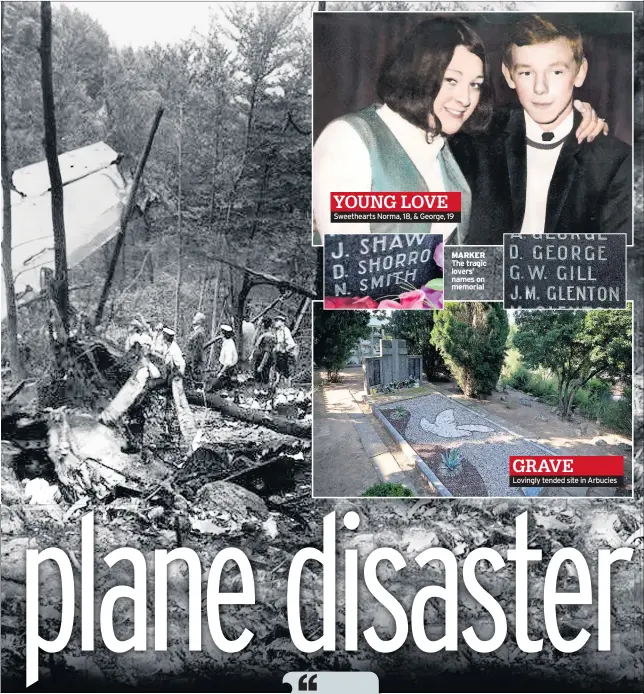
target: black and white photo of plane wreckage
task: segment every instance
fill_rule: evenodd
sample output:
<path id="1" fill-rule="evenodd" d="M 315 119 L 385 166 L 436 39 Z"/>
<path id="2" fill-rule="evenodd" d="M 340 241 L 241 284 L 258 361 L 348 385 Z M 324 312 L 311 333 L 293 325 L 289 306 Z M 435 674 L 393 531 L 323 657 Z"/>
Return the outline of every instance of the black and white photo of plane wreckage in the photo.
<path id="1" fill-rule="evenodd" d="M 30 504 L 53 506 L 61 500 L 60 520 L 66 520 L 97 502 L 108 503 L 122 498 L 147 504 L 163 504 L 176 491 L 190 500 L 208 483 L 231 483 L 260 495 L 267 505 L 297 518 L 297 500 L 309 486 L 301 483 L 310 473 L 310 392 L 296 417 L 248 409 L 218 394 L 172 388 L 171 396 L 180 432 L 172 445 L 147 448 L 145 456 L 124 454 L 125 424 L 108 426 L 99 421 L 99 414 L 111 406 L 112 413 L 123 414 L 144 388 L 145 380 L 125 357 L 122 347 L 110 340 L 82 313 L 71 307 L 68 331 L 63 328 L 52 297 L 54 255 L 48 168 L 44 161 L 13 172 L 12 208 L 13 226 L 12 267 L 19 309 L 38 305 L 47 324 L 52 360 L 46 378 L 26 379 L 2 391 L 2 415 L 3 463 L 3 493 L 10 476 L 22 487 Z M 67 259 L 71 269 L 119 234 L 130 189 L 118 168 L 119 154 L 101 142 L 58 156 L 63 181 Z M 209 441 L 206 419 L 213 411 L 259 432 L 242 440 Z M 199 408 L 201 424 L 198 428 L 190 404 Z M 2 321 L 6 319 L 5 295 L 2 291 Z M 150 417 L 154 429 L 157 417 Z"/>

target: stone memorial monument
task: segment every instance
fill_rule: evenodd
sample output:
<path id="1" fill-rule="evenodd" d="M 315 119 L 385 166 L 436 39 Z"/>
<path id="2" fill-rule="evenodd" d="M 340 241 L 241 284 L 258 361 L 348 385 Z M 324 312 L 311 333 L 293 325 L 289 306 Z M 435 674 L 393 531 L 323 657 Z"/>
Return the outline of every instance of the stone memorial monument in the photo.
<path id="1" fill-rule="evenodd" d="M 406 341 L 399 339 L 390 339 L 382 338 L 380 342 L 380 357 L 364 357 L 363 362 L 363 372 L 365 392 L 369 393 L 373 387 L 383 387 L 412 378 L 417 379 L 420 383 L 422 372 L 422 357 L 417 355 L 408 355 Z"/>

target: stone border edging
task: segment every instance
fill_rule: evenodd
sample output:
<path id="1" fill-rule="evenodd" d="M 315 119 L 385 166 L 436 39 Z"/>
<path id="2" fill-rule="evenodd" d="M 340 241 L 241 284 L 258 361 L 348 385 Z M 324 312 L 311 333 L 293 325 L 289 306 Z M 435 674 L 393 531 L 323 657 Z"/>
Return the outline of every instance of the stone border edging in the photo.
<path id="1" fill-rule="evenodd" d="M 427 478 L 442 497 L 454 497 L 451 493 L 408 443 L 392 425 L 380 410 L 379 406 L 372 405 L 371 408 L 376 417 L 380 420 L 387 429 L 390 434 L 398 444 L 402 451 L 414 464 L 417 469 Z"/>

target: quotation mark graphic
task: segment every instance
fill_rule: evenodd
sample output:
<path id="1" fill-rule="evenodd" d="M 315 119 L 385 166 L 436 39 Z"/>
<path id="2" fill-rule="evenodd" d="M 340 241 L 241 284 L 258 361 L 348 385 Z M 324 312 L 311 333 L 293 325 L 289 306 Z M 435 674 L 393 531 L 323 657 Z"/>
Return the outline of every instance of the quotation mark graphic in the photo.
<path id="1" fill-rule="evenodd" d="M 298 684 L 298 691 L 317 691 L 317 674 L 309 675 L 311 676 L 305 674 L 300 677 Z"/>
<path id="2" fill-rule="evenodd" d="M 351 694 L 379 694 L 379 684 L 377 674 L 370 672 L 337 672 L 321 671 L 316 673 L 299 671 L 301 672 L 290 672 L 283 676 L 283 682 L 291 685 L 291 694 L 302 692 L 315 692 L 319 694 L 341 694 L 345 692 L 351 692 Z"/>

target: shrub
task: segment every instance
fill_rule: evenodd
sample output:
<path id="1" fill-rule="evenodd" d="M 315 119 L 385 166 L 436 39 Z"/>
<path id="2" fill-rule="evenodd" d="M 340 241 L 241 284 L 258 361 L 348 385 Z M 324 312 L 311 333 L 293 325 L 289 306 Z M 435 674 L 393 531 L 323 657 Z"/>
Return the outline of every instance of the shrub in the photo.
<path id="1" fill-rule="evenodd" d="M 448 302 L 442 311 L 436 311 L 431 339 L 444 358 L 452 375 L 465 395 L 469 397 L 485 397 L 491 394 L 498 382 L 505 357 L 509 325 L 506 311 L 499 304 L 492 302 L 468 302 L 464 303 Z"/>
<path id="2" fill-rule="evenodd" d="M 406 411 L 403 407 L 396 407 L 394 411 L 392 412 L 391 417 L 396 420 L 403 419 L 407 413 L 407 409 Z"/>
<path id="3" fill-rule="evenodd" d="M 520 353 L 514 347 L 508 347 L 506 357 L 502 368 L 501 377 L 502 384 L 509 385 L 513 375 L 520 369 L 522 365 Z M 508 344 L 510 344 L 510 336 L 508 339 Z"/>
<path id="4" fill-rule="evenodd" d="M 625 389 L 623 398 L 617 401 L 606 398 L 598 402 L 595 406 L 596 417 L 600 423 L 608 428 L 630 436 L 632 432 L 632 398 L 630 389 Z"/>
<path id="5" fill-rule="evenodd" d="M 628 435 L 632 434 L 632 403 L 631 390 L 626 388 L 620 400 L 614 400 L 607 395 L 598 399 L 596 391 L 604 390 L 600 387 L 590 390 L 582 389 L 577 395 L 575 402 L 580 412 L 586 416 L 597 421 L 602 425 L 611 430 Z"/>
<path id="6" fill-rule="evenodd" d="M 445 467 L 452 472 L 456 470 L 463 461 L 463 457 L 462 457 L 458 448 L 448 449 L 446 453 L 441 453 L 441 458 Z"/>
<path id="7" fill-rule="evenodd" d="M 591 416 L 595 415 L 596 407 L 592 407 L 597 403 L 592 400 L 587 390 L 582 389 L 575 394 L 574 404 L 577 409 L 583 413 Z"/>
<path id="8" fill-rule="evenodd" d="M 413 497 L 411 490 L 399 483 L 388 483 L 378 483 L 368 488 L 362 495 L 364 497 Z"/>
<path id="9" fill-rule="evenodd" d="M 554 379 L 533 373 L 530 377 L 525 390 L 534 395 L 556 404 L 558 392 L 556 383 Z"/>
<path id="10" fill-rule="evenodd" d="M 526 390 L 531 379 L 531 373 L 524 366 L 520 366 L 515 372 L 511 374 L 508 380 L 508 384 L 512 387 L 522 391 Z"/>
<path id="11" fill-rule="evenodd" d="M 513 344 L 521 353 L 524 362 L 528 368 L 544 367 L 550 370 L 560 385 L 558 406 L 562 418 L 568 415 L 576 393 L 587 379 L 601 377 L 609 381 L 619 379 L 626 382 L 631 378 L 632 366 L 632 312 L 630 308 L 625 310 L 559 311 L 554 310 L 538 311 L 518 311 L 515 315 L 517 331 L 513 338 Z"/>
<path id="12" fill-rule="evenodd" d="M 443 358 L 431 341 L 431 336 L 434 323 L 434 311 L 394 311 L 387 326 L 393 337 L 407 340 L 408 354 L 418 354 L 422 356 L 423 372 L 429 381 L 440 380 L 448 375 L 448 370 Z"/>
<path id="13" fill-rule="evenodd" d="M 587 392 L 590 400 L 597 402 L 610 397 L 611 389 L 611 384 L 606 381 L 594 378 L 593 378 L 582 388 Z"/>
<path id="14" fill-rule="evenodd" d="M 327 370 L 329 381 L 337 380 L 339 370 L 344 367 L 352 351 L 361 339 L 367 338 L 371 333 L 368 326 L 370 318 L 369 312 L 352 310 L 342 311 L 323 310 L 322 304 L 315 302 L 314 307 L 314 362 Z"/>

